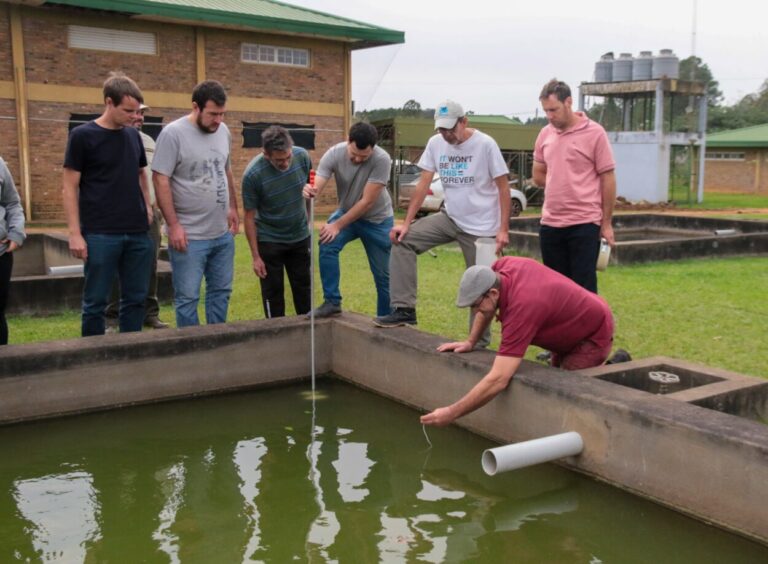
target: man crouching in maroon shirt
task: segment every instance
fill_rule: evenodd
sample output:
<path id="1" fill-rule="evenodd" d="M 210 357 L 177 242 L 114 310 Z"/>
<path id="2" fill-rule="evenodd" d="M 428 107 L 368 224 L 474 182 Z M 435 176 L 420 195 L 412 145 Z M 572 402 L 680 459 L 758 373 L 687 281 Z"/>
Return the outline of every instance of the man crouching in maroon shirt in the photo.
<path id="1" fill-rule="evenodd" d="M 612 313 L 607 303 L 599 296 L 586 290 L 571 280 L 531 259 L 516 257 L 503 257 L 490 266 L 473 266 L 466 270 L 461 280 L 457 302 L 458 307 L 471 307 L 478 312 L 466 341 L 446 343 L 438 347 L 438 352 L 470 352 L 495 315 L 502 325 L 501 344 L 491 370 L 461 399 L 449 406 L 439 408 L 421 417 L 421 423 L 443 426 L 487 403 L 508 386 L 530 344 L 552 351 L 551 364 L 569 371 L 602 365 L 609 356 L 613 339 L 614 325 Z"/>

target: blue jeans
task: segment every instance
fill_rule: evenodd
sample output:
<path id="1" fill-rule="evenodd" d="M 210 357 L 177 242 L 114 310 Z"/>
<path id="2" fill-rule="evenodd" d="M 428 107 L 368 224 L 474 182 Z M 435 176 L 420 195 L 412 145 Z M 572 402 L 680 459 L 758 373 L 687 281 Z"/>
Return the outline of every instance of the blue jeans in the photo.
<path id="1" fill-rule="evenodd" d="M 357 220 L 341 230 L 336 238 L 331 243 L 319 245 L 319 267 L 324 296 L 324 300 L 337 305 L 341 304 L 342 298 L 339 288 L 340 277 L 339 254 L 346 244 L 356 239 L 360 238 L 365 249 L 377 292 L 377 315 L 382 316 L 390 313 L 389 282 L 389 261 L 391 246 L 389 235 L 394 223 L 392 216 L 379 223 L 374 223 L 361 219 Z M 338 209 L 328 218 L 328 223 L 332 223 L 338 220 L 344 212 Z"/>
<path id="2" fill-rule="evenodd" d="M 197 310 L 201 283 L 204 276 L 206 283 L 205 306 L 206 324 L 225 323 L 232 289 L 235 247 L 233 235 L 228 232 L 214 239 L 198 240 L 188 240 L 187 250 L 183 253 L 169 248 L 169 253 L 173 277 L 174 299 L 177 327 L 200 325 Z"/>
<path id="3" fill-rule="evenodd" d="M 82 305 L 82 322 L 81 331 L 83 336 L 100 335 L 105 334 L 105 313 L 115 275 L 119 277 L 121 291 L 119 309 L 119 322 L 120 332 L 140 331 L 144 320 L 144 305 L 148 291 L 154 248 L 148 233 L 112 234 L 86 233 L 84 237 L 87 247 L 87 259 L 84 266 L 84 283 Z"/>

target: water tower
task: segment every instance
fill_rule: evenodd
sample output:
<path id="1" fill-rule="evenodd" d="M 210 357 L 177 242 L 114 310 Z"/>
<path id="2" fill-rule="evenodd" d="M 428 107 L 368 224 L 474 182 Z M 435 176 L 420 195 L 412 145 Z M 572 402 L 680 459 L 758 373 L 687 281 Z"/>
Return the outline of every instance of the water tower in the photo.
<path id="1" fill-rule="evenodd" d="M 605 127 L 615 155 L 618 194 L 632 201 L 665 202 L 671 199 L 680 199 L 681 192 L 687 200 L 695 193 L 696 201 L 703 201 L 704 160 L 707 113 L 706 83 L 679 79 L 679 60 L 671 50 L 663 49 L 654 57 L 646 50 L 633 59 L 630 54 L 623 54 L 613 61 L 612 81 L 583 83 L 579 87 L 579 109 L 584 111 L 588 99 L 594 97 L 599 99 L 590 112 L 590 117 Z M 597 63 L 605 65 L 604 57 Z"/>

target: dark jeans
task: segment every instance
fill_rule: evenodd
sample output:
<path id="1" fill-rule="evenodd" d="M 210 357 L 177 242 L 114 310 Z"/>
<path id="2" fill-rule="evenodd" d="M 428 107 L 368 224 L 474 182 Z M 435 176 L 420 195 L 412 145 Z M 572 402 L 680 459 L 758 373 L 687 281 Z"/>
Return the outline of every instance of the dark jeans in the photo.
<path id="1" fill-rule="evenodd" d="M 310 250 L 310 237 L 301 241 L 293 243 L 259 242 L 259 253 L 265 264 L 267 273 L 266 278 L 260 279 L 263 308 L 267 317 L 285 317 L 284 280 L 286 272 L 290 285 L 296 314 L 301 315 L 309 312 L 311 305 Z"/>
<path id="2" fill-rule="evenodd" d="M 154 246 L 154 254 L 150 270 L 150 278 L 148 294 L 145 303 L 145 320 L 154 319 L 158 318 L 160 309 L 157 291 L 158 286 L 157 271 L 157 257 L 161 243 L 161 229 L 160 214 L 157 210 L 154 216 L 154 220 L 150 225 L 149 234 Z M 107 319 L 116 321 L 119 316 L 119 284 L 117 279 L 112 287 L 110 302 L 107 307 L 106 312 Z"/>
<path id="3" fill-rule="evenodd" d="M 591 292 L 597 293 L 597 283 L 596 266 L 600 244 L 600 226 L 589 223 L 560 228 L 556 228 L 544 225 L 540 226 L 540 247 L 544 265 L 564 275 Z"/>
<path id="4" fill-rule="evenodd" d="M 8 328 L 5 313 L 10 285 L 10 281 L 13 265 L 13 253 L 5 252 L 0 257 L 0 345 L 6 345 L 8 342 Z"/>
<path id="5" fill-rule="evenodd" d="M 149 236 L 145 233 L 109 234 L 85 234 L 88 255 L 85 261 L 82 316 L 82 336 L 101 335 L 105 334 L 105 312 L 115 276 L 119 277 L 121 291 L 119 317 L 120 332 L 140 331 L 144 320 L 144 303 L 148 292 L 149 276 L 153 253 L 153 245 Z"/>

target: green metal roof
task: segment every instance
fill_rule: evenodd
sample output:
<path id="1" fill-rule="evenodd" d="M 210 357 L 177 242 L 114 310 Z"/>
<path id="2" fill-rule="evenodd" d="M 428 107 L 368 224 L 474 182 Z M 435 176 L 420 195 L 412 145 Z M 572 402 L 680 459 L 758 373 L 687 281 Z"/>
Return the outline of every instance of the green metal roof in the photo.
<path id="1" fill-rule="evenodd" d="M 64 5 L 112 12 L 144 19 L 187 22 L 214 27 L 233 27 L 260 31 L 295 34 L 349 42 L 354 49 L 401 43 L 405 41 L 403 32 L 380 27 L 369 24 L 271 0 L 122 0 L 118 2 L 111 0 L 41 0 L 38 4 Z"/>
<path id="2" fill-rule="evenodd" d="M 482 124 L 511 125 L 522 125 L 520 120 L 503 115 L 483 115 L 471 114 L 467 116 L 472 124 L 478 125 Z"/>
<path id="3" fill-rule="evenodd" d="M 536 138 L 542 127 L 541 125 L 533 126 L 520 124 L 508 119 L 502 123 L 498 121 L 482 122 L 476 118 L 483 116 L 468 115 L 469 125 L 478 129 L 495 139 L 501 150 L 533 151 Z M 394 131 L 394 145 L 405 147 L 424 147 L 430 137 L 435 134 L 434 120 L 430 119 L 406 117 L 398 117 L 391 119 L 378 120 L 370 122 L 377 127 L 392 127 Z"/>
<path id="4" fill-rule="evenodd" d="M 728 147 L 740 147 L 744 148 L 755 147 L 768 147 L 768 123 L 765 124 L 720 132 L 707 135 L 706 142 L 707 148 Z"/>

